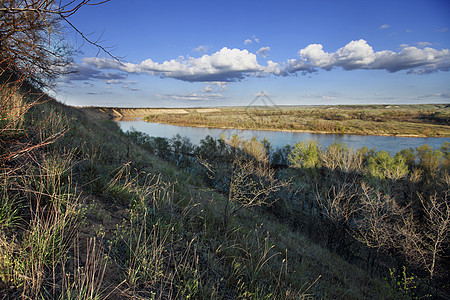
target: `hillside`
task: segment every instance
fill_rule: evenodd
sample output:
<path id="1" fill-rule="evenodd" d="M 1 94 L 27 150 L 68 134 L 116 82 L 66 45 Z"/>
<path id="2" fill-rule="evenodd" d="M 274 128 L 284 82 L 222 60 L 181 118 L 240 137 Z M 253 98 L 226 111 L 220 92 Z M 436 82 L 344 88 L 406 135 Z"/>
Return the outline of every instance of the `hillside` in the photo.
<path id="1" fill-rule="evenodd" d="M 187 140 L 166 141 L 150 138 L 137 133 L 123 133 L 116 123 L 82 109 L 62 105 L 35 90 L 13 91 L 4 88 L 2 92 L 1 177 L 3 199 L 0 214 L 0 292 L 4 298 L 79 299 L 300 299 L 308 298 L 341 299 L 397 298 L 430 293 L 437 295 L 445 290 L 436 291 L 427 281 L 399 269 L 386 252 L 368 250 L 345 234 L 345 221 L 330 222 L 325 215 L 310 214 L 318 208 L 309 199 L 317 198 L 308 185 L 312 177 L 323 176 L 341 178 L 342 174 L 309 167 L 293 166 L 274 175 L 259 142 L 236 141 L 234 148 L 207 138 L 202 145 L 213 148 L 198 148 L 196 154 L 187 159 L 177 154 L 192 151 Z M 230 155 L 241 169 L 240 175 L 231 181 L 233 189 L 224 180 L 230 170 L 220 159 L 220 155 Z M 299 206 L 299 194 L 310 193 L 311 197 Z M 5 102 L 15 106 L 19 112 L 14 117 Z M 248 187 L 247 177 L 260 184 Z M 313 210 L 299 210 L 305 205 L 314 205 Z M 257 194 L 257 205 L 247 199 Z M 265 201 L 260 201 L 262 193 L 267 193 Z M 13 92 L 16 103 L 9 103 Z M 215 151 L 223 151 L 214 159 Z"/>

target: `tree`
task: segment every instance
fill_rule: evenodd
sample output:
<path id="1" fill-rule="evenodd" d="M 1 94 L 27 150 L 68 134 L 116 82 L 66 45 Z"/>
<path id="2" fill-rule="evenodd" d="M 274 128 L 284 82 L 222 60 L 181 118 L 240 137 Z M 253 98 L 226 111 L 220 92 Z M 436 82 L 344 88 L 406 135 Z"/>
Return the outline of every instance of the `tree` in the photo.
<path id="1" fill-rule="evenodd" d="M 375 156 L 370 156 L 367 161 L 367 172 L 369 176 L 379 179 L 385 179 L 398 180 L 403 178 L 407 176 L 409 172 L 408 167 L 403 156 L 401 155 L 395 155 L 393 158 L 387 151 L 376 152 Z"/>
<path id="2" fill-rule="evenodd" d="M 296 143 L 288 157 L 289 162 L 293 167 L 297 167 L 308 168 L 308 169 L 320 167 L 320 162 L 319 158 L 320 150 L 320 144 L 316 141 L 311 141 L 309 140 L 304 142 Z"/>
<path id="3" fill-rule="evenodd" d="M 411 213 L 408 218 L 403 221 L 403 226 L 397 229 L 403 240 L 402 249 L 406 256 L 415 264 L 424 267 L 428 272 L 431 279 L 435 276 L 437 263 L 441 260 L 445 254 L 444 247 L 449 242 L 450 226 L 450 206 L 447 191 L 441 198 L 434 194 L 427 200 L 420 196 L 425 222 L 419 223 L 414 219 Z"/>
<path id="4" fill-rule="evenodd" d="M 64 41 L 62 28 L 65 24 L 82 36 L 84 40 L 108 54 L 111 54 L 96 42 L 90 40 L 70 22 L 69 18 L 84 6 L 98 5 L 108 1 L 76 0 L 67 1 L 45 0 L 0 0 L 0 66 L 2 73 L 6 70 L 11 74 L 15 74 L 22 77 L 26 77 L 28 81 L 33 83 L 39 87 L 45 86 L 59 75 L 65 72 L 66 67 L 70 62 L 70 56 L 72 52 L 68 44 Z"/>
<path id="5" fill-rule="evenodd" d="M 234 154 L 234 156 L 228 164 L 225 172 L 223 172 L 224 167 L 222 163 L 213 165 L 210 162 L 199 157 L 200 163 L 207 168 L 211 178 L 219 178 L 223 180 L 226 185 L 226 189 L 221 192 L 226 193 L 226 199 L 223 217 L 223 226 L 226 233 L 228 229 L 229 222 L 241 209 L 273 204 L 277 199 L 274 194 L 283 188 L 289 185 L 291 181 L 280 180 L 275 177 L 275 170 L 270 167 L 270 163 L 265 151 L 265 147 L 254 138 L 249 141 L 239 141 L 236 145 L 242 146 Z M 237 142 L 237 138 L 233 141 Z"/>
<path id="6" fill-rule="evenodd" d="M 42 92 L 42 87 L 48 87 L 56 77 L 65 73 L 73 52 L 65 41 L 62 30 L 64 25 L 68 26 L 81 35 L 84 40 L 108 54 L 111 54 L 96 42 L 91 41 L 70 22 L 69 18 L 84 6 L 98 5 L 108 1 L 98 0 L 71 0 L 67 1 L 45 0 L 0 0 L 0 149 L 0 160 L 4 162 L 24 154 L 38 147 L 51 143 L 65 131 L 37 144 L 30 144 L 29 139 L 19 143 L 15 140 L 14 144 L 10 141 L 21 135 L 26 135 L 26 130 L 20 127 L 25 113 L 38 102 L 48 101 L 49 97 Z"/>

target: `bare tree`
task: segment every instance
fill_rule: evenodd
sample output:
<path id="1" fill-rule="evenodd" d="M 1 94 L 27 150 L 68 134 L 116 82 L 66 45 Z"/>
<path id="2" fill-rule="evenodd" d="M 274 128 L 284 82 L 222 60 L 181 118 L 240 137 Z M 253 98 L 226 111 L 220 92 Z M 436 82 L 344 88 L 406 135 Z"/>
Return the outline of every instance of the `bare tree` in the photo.
<path id="1" fill-rule="evenodd" d="M 228 227 L 230 219 L 237 214 L 241 209 L 273 204 L 277 199 L 274 195 L 274 193 L 289 185 L 290 181 L 276 179 L 275 170 L 271 168 L 269 160 L 261 143 L 257 142 L 255 138 L 249 141 L 241 141 L 235 144 L 242 147 L 236 151 L 233 159 L 230 163 L 230 170 L 226 175 L 217 173 L 218 166 L 214 166 L 205 160 L 199 159 L 199 162 L 207 168 L 211 177 L 226 176 L 225 181 L 228 182 L 227 193 L 227 197 L 224 210 L 223 220 L 224 230 L 226 231 Z"/>
<path id="2" fill-rule="evenodd" d="M 358 207 L 358 188 L 355 180 L 347 180 L 347 179 L 342 182 L 337 182 L 320 194 L 318 186 L 316 192 L 316 200 L 320 209 L 320 214 L 325 222 L 323 226 L 329 227 L 322 231 L 326 238 L 327 246 L 345 254 L 347 246 L 351 244 L 348 233 L 353 219 Z"/>
<path id="3" fill-rule="evenodd" d="M 422 207 L 423 222 L 409 206 L 400 207 L 394 199 L 370 188 L 363 184 L 360 199 L 360 205 L 355 222 L 355 237 L 368 247 L 383 251 L 393 251 L 407 259 L 413 265 L 423 267 L 429 274 L 432 279 L 436 273 L 436 266 L 444 251 L 444 246 L 449 242 L 450 224 L 450 207 L 447 191 L 441 198 L 434 194 L 427 200 L 420 196 Z"/>
<path id="4" fill-rule="evenodd" d="M 65 71 L 66 67 L 70 62 L 71 49 L 64 40 L 62 28 L 65 25 L 81 35 L 84 40 L 108 54 L 109 52 L 95 41 L 89 39 L 70 22 L 69 18 L 83 7 L 101 4 L 108 1 L 76 0 L 65 1 L 55 0 L 0 0 L 0 68 L 27 78 L 27 80 L 36 84 L 40 87 L 47 84 L 53 79 Z"/>
<path id="5" fill-rule="evenodd" d="M 355 217 L 356 228 L 355 226 L 355 238 L 369 247 L 384 250 L 391 249 L 397 245 L 396 234 L 394 225 L 401 220 L 401 217 L 406 216 L 406 209 L 399 206 L 395 200 L 387 195 L 383 195 L 380 191 L 375 190 L 363 182 L 361 185 L 361 192 L 359 196 L 360 206 L 357 214 Z"/>
<path id="6" fill-rule="evenodd" d="M 424 267 L 429 273 L 432 279 L 436 272 L 436 265 L 443 252 L 443 247 L 448 241 L 450 230 L 450 205 L 447 196 L 447 191 L 443 197 L 438 197 L 436 194 L 429 197 L 427 202 L 421 195 L 420 198 L 425 220 L 422 226 L 414 219 L 412 214 L 405 218 L 402 227 L 398 229 L 399 233 L 403 239 L 402 248 L 406 256 L 416 264 Z"/>

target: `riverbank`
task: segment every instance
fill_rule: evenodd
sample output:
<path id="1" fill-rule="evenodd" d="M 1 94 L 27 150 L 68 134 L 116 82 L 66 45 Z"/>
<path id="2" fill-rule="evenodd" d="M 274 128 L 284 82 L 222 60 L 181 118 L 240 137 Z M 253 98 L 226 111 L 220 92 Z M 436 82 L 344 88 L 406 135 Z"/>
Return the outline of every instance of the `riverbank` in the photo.
<path id="1" fill-rule="evenodd" d="M 147 110 L 150 114 L 145 117 L 144 121 L 182 126 L 217 128 L 222 129 L 226 128 L 256 130 L 280 131 L 334 134 L 371 135 L 411 137 L 450 137 L 450 108 L 445 105 L 413 105 L 391 106 L 380 105 L 362 106 L 356 105 L 354 106 L 319 106 L 297 107 L 249 107 L 217 108 L 212 111 L 200 111 L 200 109 L 186 109 L 175 111 L 171 109 L 163 109 Z"/>
<path id="2" fill-rule="evenodd" d="M 143 119 L 148 122 L 183 126 L 224 129 L 259 130 L 331 134 L 371 135 L 409 137 L 450 137 L 450 106 L 443 104 L 424 104 L 420 105 L 370 105 L 324 106 L 239 107 L 201 108 L 129 108 L 107 107 L 86 107 L 80 108 L 89 118 L 94 120 L 107 119 L 122 120 Z"/>

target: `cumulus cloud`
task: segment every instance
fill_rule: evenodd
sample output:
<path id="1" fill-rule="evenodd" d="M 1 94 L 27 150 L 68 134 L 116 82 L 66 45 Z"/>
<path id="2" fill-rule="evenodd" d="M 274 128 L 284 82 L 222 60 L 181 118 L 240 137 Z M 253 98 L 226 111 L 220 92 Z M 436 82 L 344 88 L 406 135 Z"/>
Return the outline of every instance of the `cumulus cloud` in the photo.
<path id="1" fill-rule="evenodd" d="M 86 81 L 92 79 L 103 80 L 108 84 L 126 84 L 125 80 L 129 74 L 145 74 L 176 79 L 188 82 L 204 82 L 210 85 L 220 87 L 217 92 L 221 92 L 226 89 L 226 83 L 243 80 L 248 77 L 283 76 L 313 73 L 321 69 L 329 71 L 339 67 L 349 71 L 358 69 L 373 70 L 385 70 L 389 72 L 396 72 L 404 70 L 411 74 L 427 74 L 438 71 L 450 71 L 450 49 L 437 50 L 427 46 L 427 42 L 420 43 L 424 48 L 411 46 L 404 44 L 398 52 L 387 50 L 375 51 L 365 40 L 361 39 L 350 42 L 333 52 L 327 52 L 322 44 L 311 44 L 298 51 L 298 57 L 280 63 L 270 60 L 264 65 L 258 64 L 257 55 L 266 56 L 271 47 L 262 47 L 255 54 L 246 50 L 223 48 L 219 51 L 212 54 L 205 54 L 197 58 L 192 57 L 172 59 L 161 62 L 156 62 L 150 59 L 137 63 L 120 62 L 112 59 L 92 58 L 85 58 L 81 64 L 71 66 L 73 72 L 66 77 L 66 82 L 81 80 Z"/>
<path id="2" fill-rule="evenodd" d="M 252 44 L 252 40 L 251 39 L 247 39 L 245 40 L 244 41 L 244 45 L 247 45 Z"/>
<path id="3" fill-rule="evenodd" d="M 271 49 L 270 47 L 261 47 L 256 53 L 257 55 L 261 55 L 262 57 L 266 58 Z"/>
<path id="4" fill-rule="evenodd" d="M 379 27 L 379 28 L 383 30 L 386 29 L 390 28 L 391 26 L 388 24 L 384 24 Z"/>
<path id="5" fill-rule="evenodd" d="M 303 49 L 298 52 L 300 59 L 290 60 L 289 59 L 281 74 L 289 74 L 301 71 L 312 72 L 319 68 L 327 70 L 331 70 L 335 67 L 341 67 L 346 70 L 365 69 L 371 69 L 386 70 L 389 72 L 395 72 L 408 69 L 408 73 L 425 74 L 437 71 L 448 71 L 450 67 L 450 53 L 449 49 L 438 50 L 428 47 L 421 49 L 414 47 L 406 46 L 398 53 L 393 51 L 385 50 L 376 52 L 365 40 L 361 39 L 357 41 L 352 41 L 343 47 L 332 53 L 324 52 L 322 44 L 312 44 Z"/>
<path id="6" fill-rule="evenodd" d="M 258 73 L 265 74 L 269 73 L 268 68 L 273 68 L 273 63 L 265 67 L 258 64 L 256 55 L 245 50 L 236 49 L 231 49 L 224 47 L 219 51 L 211 55 L 204 55 L 199 58 L 188 57 L 187 59 L 182 58 L 165 61 L 161 63 L 155 62 L 150 59 L 145 60 L 139 64 L 125 63 L 120 63 L 111 59 L 89 58 L 83 59 L 84 63 L 100 69 L 113 69 L 129 73 L 135 73 L 139 74 L 143 73 L 182 80 L 192 82 L 219 81 L 231 82 L 241 80 L 251 73 L 254 74 Z"/>

